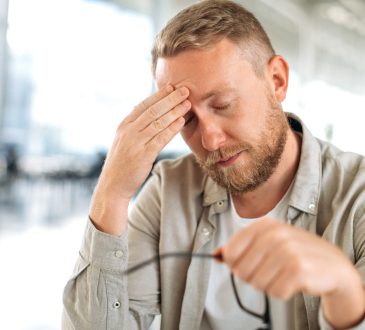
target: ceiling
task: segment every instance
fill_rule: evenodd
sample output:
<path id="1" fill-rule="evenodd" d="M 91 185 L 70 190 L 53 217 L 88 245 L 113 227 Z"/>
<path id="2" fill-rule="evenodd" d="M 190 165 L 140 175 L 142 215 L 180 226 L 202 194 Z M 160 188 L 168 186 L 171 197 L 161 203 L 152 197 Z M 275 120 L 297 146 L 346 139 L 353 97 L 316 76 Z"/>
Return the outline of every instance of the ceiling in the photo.
<path id="1" fill-rule="evenodd" d="M 287 57 L 292 68 L 299 72 L 304 82 L 308 79 L 320 79 L 349 90 L 365 95 L 365 0 L 242 0 L 237 1 L 253 12 L 260 20 L 268 33 L 277 52 Z M 157 32 L 170 17 L 183 8 L 198 1 L 186 0 L 110 0 L 124 8 L 138 11 L 152 16 Z"/>

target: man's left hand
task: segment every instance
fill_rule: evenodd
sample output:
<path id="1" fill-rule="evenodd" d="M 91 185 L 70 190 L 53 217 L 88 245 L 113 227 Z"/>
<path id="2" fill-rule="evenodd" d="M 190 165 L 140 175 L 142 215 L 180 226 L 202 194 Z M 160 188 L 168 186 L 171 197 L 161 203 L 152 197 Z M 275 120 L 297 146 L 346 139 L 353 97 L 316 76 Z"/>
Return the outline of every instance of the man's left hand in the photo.
<path id="1" fill-rule="evenodd" d="M 343 328 L 356 324 L 363 318 L 365 310 L 365 294 L 360 275 L 348 258 L 338 247 L 315 235 L 304 230 L 268 218 L 264 218 L 256 223 L 236 233 L 225 246 L 215 252 L 223 255 L 223 260 L 237 277 L 272 296 L 283 299 L 288 299 L 298 292 L 320 297 L 325 317 L 334 327 Z"/>

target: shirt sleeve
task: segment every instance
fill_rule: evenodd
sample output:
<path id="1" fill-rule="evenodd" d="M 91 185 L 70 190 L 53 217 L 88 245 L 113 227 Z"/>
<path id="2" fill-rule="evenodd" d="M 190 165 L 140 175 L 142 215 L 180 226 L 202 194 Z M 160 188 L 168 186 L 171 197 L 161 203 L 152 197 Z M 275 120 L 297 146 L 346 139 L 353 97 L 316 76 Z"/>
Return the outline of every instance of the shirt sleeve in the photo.
<path id="1" fill-rule="evenodd" d="M 359 273 L 362 279 L 364 289 L 365 291 L 365 244 L 364 240 L 365 234 L 365 207 L 362 201 L 360 208 L 356 209 L 355 220 L 353 230 L 353 242 L 354 260 L 355 266 Z M 325 318 L 324 313 L 321 307 L 318 314 L 319 318 L 320 330 L 332 330 L 334 329 Z M 351 330 L 365 330 L 365 316 L 360 323 L 353 327 L 349 328 Z"/>
<path id="2" fill-rule="evenodd" d="M 148 308 L 148 303 L 137 308 L 133 308 L 134 303 L 130 304 L 128 291 L 133 292 L 133 288 L 128 288 L 127 278 L 121 273 L 127 269 L 128 259 L 128 244 L 127 233 L 119 237 L 106 234 L 96 229 L 93 223 L 89 220 L 86 227 L 83 243 L 72 275 L 65 287 L 63 298 L 64 308 L 62 318 L 62 330 L 75 330 L 132 329 L 148 329 L 155 315 L 160 313 L 158 308 Z"/>
<path id="3" fill-rule="evenodd" d="M 116 329 L 122 325 L 127 325 L 128 319 L 127 279 L 121 274 L 127 267 L 128 246 L 127 245 L 127 234 L 117 237 L 98 231 L 90 220 L 88 220 L 82 245 L 80 250 L 78 259 L 72 276 L 66 285 L 63 298 L 64 308 L 62 322 L 62 329 Z"/>
<path id="4" fill-rule="evenodd" d="M 335 328 L 331 326 L 325 318 L 322 307 L 321 309 L 320 307 L 319 314 L 319 321 L 320 329 L 323 330 L 335 330 Z M 365 319 L 363 319 L 360 323 L 353 327 L 347 329 L 350 330 L 365 330 Z"/>
<path id="5" fill-rule="evenodd" d="M 64 309 L 62 319 L 62 329 L 89 330 L 117 329 L 144 330 L 149 328 L 155 316 L 160 314 L 160 295 L 159 264 L 153 264 L 127 276 L 122 275 L 127 268 L 158 254 L 160 215 L 160 175 L 153 175 L 145 185 L 134 202 L 129 217 L 128 231 L 119 237 L 102 232 L 96 229 L 90 219 L 87 223 L 82 244 L 73 274 L 65 286 L 63 298 Z"/>

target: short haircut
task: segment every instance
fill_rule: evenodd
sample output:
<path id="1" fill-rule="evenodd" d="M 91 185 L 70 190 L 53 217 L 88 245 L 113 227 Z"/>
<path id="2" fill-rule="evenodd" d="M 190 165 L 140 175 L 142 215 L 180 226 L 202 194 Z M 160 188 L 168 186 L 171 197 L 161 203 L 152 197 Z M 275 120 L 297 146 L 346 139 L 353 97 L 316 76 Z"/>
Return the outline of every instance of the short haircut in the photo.
<path id="1" fill-rule="evenodd" d="M 226 0 L 204 0 L 181 11 L 169 21 L 156 37 L 152 49 L 152 72 L 155 77 L 156 66 L 158 58 L 165 58 L 172 57 L 177 55 L 185 50 L 196 49 L 205 49 L 226 38 L 239 46 L 242 50 L 244 56 L 251 64 L 257 76 L 263 76 L 264 66 L 275 54 L 269 38 L 260 23 L 253 14 L 235 2 Z"/>

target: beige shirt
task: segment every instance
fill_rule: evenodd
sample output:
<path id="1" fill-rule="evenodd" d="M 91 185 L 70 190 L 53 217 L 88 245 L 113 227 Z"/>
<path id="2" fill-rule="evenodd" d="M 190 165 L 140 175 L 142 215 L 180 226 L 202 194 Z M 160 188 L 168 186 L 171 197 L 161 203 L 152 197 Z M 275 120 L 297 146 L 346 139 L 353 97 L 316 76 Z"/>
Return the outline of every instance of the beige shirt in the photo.
<path id="1" fill-rule="evenodd" d="M 212 252 L 212 237 L 216 229 L 217 215 L 223 216 L 227 209 L 227 192 L 216 184 L 202 172 L 191 154 L 177 160 L 160 162 L 154 170 L 154 174 L 139 195 L 130 216 L 128 234 L 116 237 L 97 231 L 91 222 L 87 223 L 85 234 L 74 273 L 64 289 L 64 302 L 63 329 L 148 329 L 155 315 L 161 313 L 161 330 L 199 330 L 202 319 L 211 264 L 211 260 L 173 258 L 164 260 L 135 273 L 127 278 L 121 274 L 127 267 L 131 266 L 157 254 L 174 251 Z M 296 116 L 288 115 L 289 121 L 293 129 L 303 134 L 300 164 L 290 194 L 287 221 L 293 225 L 310 231 L 339 246 L 356 267 L 365 281 L 365 158 L 356 154 L 342 152 L 330 144 L 314 138 Z M 298 294 L 293 301 L 294 329 L 331 329 L 322 316 L 319 298 Z M 365 329 L 365 320 L 355 328 Z"/>
<path id="2" fill-rule="evenodd" d="M 262 320 L 252 316 L 242 311 L 235 298 L 231 282 L 230 273 L 228 267 L 220 263 L 212 262 L 202 322 L 200 330 L 208 330 L 223 329 L 236 330 L 249 329 L 259 329 L 262 325 Z M 216 230 L 212 240 L 213 248 L 225 245 L 233 234 L 246 227 L 261 220 L 256 218 L 243 218 L 237 213 L 231 196 L 229 196 L 228 208 L 227 212 L 219 214 L 216 223 Z M 270 298 L 270 303 L 271 321 L 273 330 L 293 330 L 293 325 L 291 319 L 290 302 L 277 299 Z M 237 279 L 236 284 L 242 303 L 253 311 L 264 315 L 265 303 L 264 294 L 247 283 Z M 281 222 L 286 222 L 286 217 L 288 210 L 288 205 L 292 184 L 279 202 L 266 216 Z"/>

